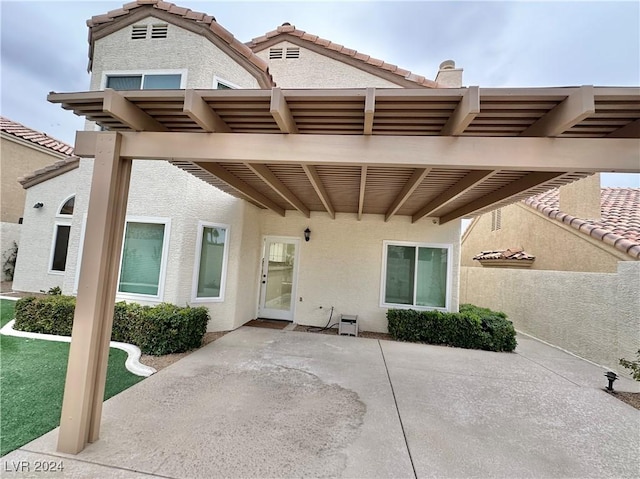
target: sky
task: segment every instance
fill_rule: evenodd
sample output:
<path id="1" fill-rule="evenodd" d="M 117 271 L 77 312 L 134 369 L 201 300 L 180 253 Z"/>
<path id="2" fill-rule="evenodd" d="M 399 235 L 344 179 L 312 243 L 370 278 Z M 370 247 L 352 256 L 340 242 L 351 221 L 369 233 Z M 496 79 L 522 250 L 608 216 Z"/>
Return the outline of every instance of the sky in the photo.
<path id="1" fill-rule="evenodd" d="M 612 86 L 640 86 L 640 1 L 525 2 L 521 1 L 419 1 L 273 2 L 226 2 L 173 0 L 177 5 L 210 14 L 239 40 L 248 41 L 288 22 L 303 30 L 433 79 L 442 60 L 451 59 L 464 69 L 463 84 L 483 87 Z M 120 7 L 127 1 L 22 1 L 0 0 L 0 111 L 2 115 L 73 145 L 76 130 L 83 129 L 85 120 L 45 100 L 50 92 L 88 91 L 90 75 L 87 71 L 88 49 L 86 19 Z M 640 175 L 602 174 L 602 186 L 640 186 Z"/>

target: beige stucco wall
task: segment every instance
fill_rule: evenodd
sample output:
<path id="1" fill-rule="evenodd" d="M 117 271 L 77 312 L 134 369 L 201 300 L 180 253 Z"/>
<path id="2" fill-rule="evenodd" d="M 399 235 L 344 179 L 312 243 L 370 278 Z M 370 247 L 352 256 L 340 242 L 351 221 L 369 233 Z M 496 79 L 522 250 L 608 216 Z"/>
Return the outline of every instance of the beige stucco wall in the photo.
<path id="1" fill-rule="evenodd" d="M 632 261 L 632 258 L 600 241 L 595 240 L 569 226 L 548 218 L 528 206 L 518 203 L 501 208 L 501 230 L 491 231 L 492 218 L 491 213 L 485 214 L 471 224 L 469 232 L 465 234 L 462 244 L 462 266 L 482 267 L 478 261 L 471 260 L 474 256 L 482 251 L 505 249 L 512 247 L 522 247 L 528 253 L 536 257 L 531 269 L 542 270 L 596 272 L 617 272 L 618 261 Z"/>
<path id="2" fill-rule="evenodd" d="M 620 358 L 634 359 L 640 343 L 640 262 L 619 262 L 615 273 L 595 273 L 461 267 L 461 301 L 502 311 L 508 314 L 517 329 L 597 363 L 627 375 L 627 372 L 617 364 Z"/>
<path id="3" fill-rule="evenodd" d="M 7 135 L 3 134 L 0 138 L 0 165 L 1 177 L 0 200 L 1 204 L 0 221 L 14 223 L 18 223 L 19 218 L 23 215 L 26 193 L 18 181 L 18 178 L 24 176 L 67 157 L 63 155 L 57 155 L 52 152 L 48 154 L 45 150 L 35 146 L 31 146 L 20 140 L 14 139 Z"/>
<path id="4" fill-rule="evenodd" d="M 387 332 L 386 309 L 379 306 L 383 255 L 383 240 L 394 240 L 429 243 L 453 244 L 452 258 L 451 310 L 458 311 L 458 276 L 460 221 L 453 221 L 441 226 L 425 220 L 412 224 L 409 217 L 395 217 L 386 223 L 382 215 L 364 215 L 360 222 L 354 214 L 336 214 L 335 221 L 325 213 L 312 213 L 309 219 L 298 213 L 288 211 L 285 218 L 271 212 L 265 212 L 262 217 L 262 235 L 300 237 L 300 260 L 295 314 L 294 321 L 300 324 L 324 326 L 329 318 L 330 307 L 335 306 L 333 320 L 339 319 L 340 314 L 358 314 L 362 330 Z M 305 243 L 303 232 L 308 226 L 311 231 L 311 240 Z"/>
<path id="5" fill-rule="evenodd" d="M 300 47 L 300 57 L 296 59 L 279 59 L 269 60 L 269 49 L 269 47 L 255 54 L 269 63 L 269 69 L 279 87 L 286 88 L 359 88 L 366 87 L 399 88 L 398 85 L 342 62 L 317 53 L 308 49 Z M 297 47 L 299 46 L 283 40 L 270 48 L 278 48 Z"/>
<path id="6" fill-rule="evenodd" d="M 124 28 L 96 41 L 94 49 L 91 85 L 91 90 L 99 90 L 102 86 L 104 72 L 117 71 L 144 72 L 180 69 L 188 70 L 185 88 L 213 88 L 214 75 L 243 88 L 259 88 L 257 80 L 238 63 L 204 37 L 171 24 L 169 24 L 168 35 L 166 39 L 155 39 L 131 40 L 131 26 Z M 136 25 L 162 23 L 167 23 L 152 16 L 136 23 Z"/>
<path id="7" fill-rule="evenodd" d="M 13 252 L 15 246 L 19 246 L 20 241 L 21 225 L 17 223 L 0 222 L 0 270 L 2 281 L 8 280 L 10 278 L 5 273 L 5 266 L 7 261 Z"/>
<path id="8" fill-rule="evenodd" d="M 65 200 L 75 194 L 79 178 L 79 170 L 76 169 L 31 187 L 27 191 L 26 203 L 24 209 L 24 221 L 21 227 L 21 233 L 15 273 L 13 284 L 13 289 L 17 291 L 37 292 L 55 287 L 63 287 L 67 274 L 58 272 L 49 272 L 50 261 L 56 221 L 69 224 L 67 219 L 57 217 L 57 212 Z M 71 236 L 78 232 L 72 219 L 71 226 Z M 44 206 L 38 209 L 33 208 L 33 203 L 42 202 Z M 67 259 L 67 272 L 72 256 L 70 248 Z"/>

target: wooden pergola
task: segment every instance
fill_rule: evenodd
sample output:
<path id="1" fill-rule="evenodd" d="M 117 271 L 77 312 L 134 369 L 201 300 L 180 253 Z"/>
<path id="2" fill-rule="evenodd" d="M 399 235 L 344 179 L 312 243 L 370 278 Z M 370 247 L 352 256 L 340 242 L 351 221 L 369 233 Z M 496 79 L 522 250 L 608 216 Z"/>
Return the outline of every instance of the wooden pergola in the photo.
<path id="1" fill-rule="evenodd" d="M 110 131 L 77 133 L 75 155 L 94 159 L 94 168 L 58 447 L 61 452 L 76 453 L 98 438 L 107 362 L 132 159 L 165 160 L 238 197 L 284 216 L 287 210 L 296 210 L 308 217 L 312 211 L 326 212 L 332 217 L 339 213 L 384 215 L 385 222 L 396 215 L 408 216 L 415 222 L 427 217 L 442 223 L 482 213 L 598 172 L 640 172 L 640 88 L 583 86 L 563 88 L 516 88 L 281 90 L 181 90 L 101 91 L 50 94 L 48 100 L 100 124 Z"/>

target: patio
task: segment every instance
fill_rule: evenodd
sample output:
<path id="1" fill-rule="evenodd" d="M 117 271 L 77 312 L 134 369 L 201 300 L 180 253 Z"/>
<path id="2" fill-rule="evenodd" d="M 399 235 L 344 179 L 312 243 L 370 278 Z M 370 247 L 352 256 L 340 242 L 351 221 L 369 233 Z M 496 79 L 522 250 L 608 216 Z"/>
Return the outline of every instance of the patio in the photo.
<path id="1" fill-rule="evenodd" d="M 382 477 L 637 477 L 640 473 L 637 451 L 640 447 L 638 411 L 600 390 L 606 384 L 602 368 L 521 335 L 516 355 L 365 339 L 242 327 L 104 403 L 101 438 L 76 455 L 56 453 L 57 429 L 3 458 L 3 477 L 32 477 L 9 471 L 21 461 L 28 461 L 32 471 L 36 461 L 64 461 L 64 477 Z M 638 383 L 620 379 L 615 388 L 637 391 Z"/>

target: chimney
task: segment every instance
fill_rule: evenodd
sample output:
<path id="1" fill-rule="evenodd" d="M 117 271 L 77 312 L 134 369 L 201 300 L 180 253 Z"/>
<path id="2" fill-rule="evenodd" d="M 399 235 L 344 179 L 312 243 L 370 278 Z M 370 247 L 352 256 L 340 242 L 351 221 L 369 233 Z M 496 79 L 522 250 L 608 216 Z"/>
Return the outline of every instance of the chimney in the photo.
<path id="1" fill-rule="evenodd" d="M 601 197 L 600 174 L 596 174 L 559 188 L 559 208 L 562 212 L 578 218 L 596 220 L 601 218 Z"/>
<path id="2" fill-rule="evenodd" d="M 462 88 L 462 78 L 463 68 L 455 68 L 455 62 L 452 60 L 445 60 L 440 64 L 438 73 L 437 74 L 435 80 L 439 87 L 446 88 Z"/>

